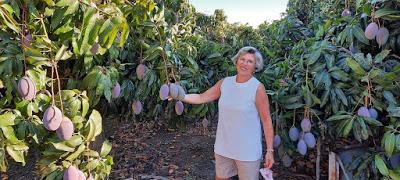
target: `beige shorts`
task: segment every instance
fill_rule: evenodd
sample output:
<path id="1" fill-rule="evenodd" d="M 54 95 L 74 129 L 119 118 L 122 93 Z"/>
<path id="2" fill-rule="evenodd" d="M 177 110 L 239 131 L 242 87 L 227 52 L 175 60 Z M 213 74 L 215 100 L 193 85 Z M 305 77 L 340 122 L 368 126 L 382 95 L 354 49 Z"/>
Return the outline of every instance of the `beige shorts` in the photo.
<path id="1" fill-rule="evenodd" d="M 216 176 L 220 178 L 229 178 L 234 176 L 237 175 L 239 176 L 239 180 L 258 180 L 259 178 L 259 174 L 260 164 L 261 160 L 253 161 L 242 161 L 236 160 L 216 154 L 215 155 L 215 162 Z"/>

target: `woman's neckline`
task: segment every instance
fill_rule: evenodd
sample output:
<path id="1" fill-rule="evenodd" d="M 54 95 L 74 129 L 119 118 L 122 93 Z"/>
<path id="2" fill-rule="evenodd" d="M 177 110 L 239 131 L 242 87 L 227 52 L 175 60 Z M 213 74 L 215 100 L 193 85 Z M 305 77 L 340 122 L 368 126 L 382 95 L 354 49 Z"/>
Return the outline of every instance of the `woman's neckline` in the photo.
<path id="1" fill-rule="evenodd" d="M 235 75 L 234 80 L 235 84 L 245 84 L 249 82 L 253 77 L 252 75 L 250 78 L 243 82 L 239 82 L 238 83 L 237 78 L 239 76 Z"/>

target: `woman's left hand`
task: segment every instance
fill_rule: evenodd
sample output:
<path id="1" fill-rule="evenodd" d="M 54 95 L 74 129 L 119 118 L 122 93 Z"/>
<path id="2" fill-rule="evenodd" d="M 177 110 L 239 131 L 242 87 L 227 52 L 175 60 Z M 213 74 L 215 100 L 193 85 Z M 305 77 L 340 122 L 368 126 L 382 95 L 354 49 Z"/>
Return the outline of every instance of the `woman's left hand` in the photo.
<path id="1" fill-rule="evenodd" d="M 274 159 L 273 152 L 269 151 L 265 154 L 265 158 L 264 167 L 269 169 L 272 168 L 272 167 L 274 163 Z"/>

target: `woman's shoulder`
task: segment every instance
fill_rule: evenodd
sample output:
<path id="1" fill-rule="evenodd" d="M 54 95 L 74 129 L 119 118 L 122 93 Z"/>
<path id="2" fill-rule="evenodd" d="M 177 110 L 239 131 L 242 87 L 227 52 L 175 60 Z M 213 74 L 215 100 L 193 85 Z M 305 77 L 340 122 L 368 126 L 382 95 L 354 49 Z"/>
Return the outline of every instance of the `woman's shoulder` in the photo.
<path id="1" fill-rule="evenodd" d="M 261 86 L 259 85 L 263 86 L 263 83 L 257 79 L 257 78 L 253 76 L 253 78 L 252 78 L 254 83 L 258 86 Z"/>
<path id="2" fill-rule="evenodd" d="M 222 79 L 232 79 L 236 77 L 236 75 L 232 75 L 234 76 L 228 76 Z"/>
<path id="3" fill-rule="evenodd" d="M 230 81 L 235 79 L 235 76 L 228 76 L 226 77 L 225 77 L 220 80 L 221 82 Z"/>

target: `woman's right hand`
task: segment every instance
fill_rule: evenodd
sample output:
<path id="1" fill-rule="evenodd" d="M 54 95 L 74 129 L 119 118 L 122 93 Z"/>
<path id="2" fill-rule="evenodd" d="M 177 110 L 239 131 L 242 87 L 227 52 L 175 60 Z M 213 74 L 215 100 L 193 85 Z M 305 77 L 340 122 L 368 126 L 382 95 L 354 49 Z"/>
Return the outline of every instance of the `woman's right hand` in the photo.
<path id="1" fill-rule="evenodd" d="M 271 169 L 274 163 L 274 156 L 272 151 L 267 151 L 266 155 L 265 153 L 265 158 L 264 167 L 270 169 Z"/>

